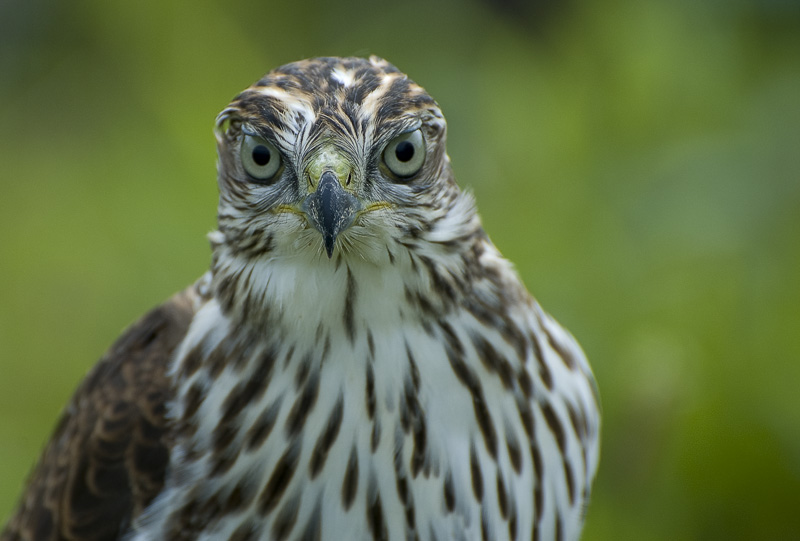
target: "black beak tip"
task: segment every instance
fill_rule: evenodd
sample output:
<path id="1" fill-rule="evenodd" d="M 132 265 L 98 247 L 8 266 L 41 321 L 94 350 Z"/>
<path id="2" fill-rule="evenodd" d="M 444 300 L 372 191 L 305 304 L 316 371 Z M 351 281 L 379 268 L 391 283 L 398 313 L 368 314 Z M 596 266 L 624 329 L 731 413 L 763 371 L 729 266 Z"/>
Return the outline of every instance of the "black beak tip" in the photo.
<path id="1" fill-rule="evenodd" d="M 325 249 L 329 259 L 333 258 L 332 257 L 335 241 L 335 237 L 332 235 L 325 235 L 324 241 Z"/>

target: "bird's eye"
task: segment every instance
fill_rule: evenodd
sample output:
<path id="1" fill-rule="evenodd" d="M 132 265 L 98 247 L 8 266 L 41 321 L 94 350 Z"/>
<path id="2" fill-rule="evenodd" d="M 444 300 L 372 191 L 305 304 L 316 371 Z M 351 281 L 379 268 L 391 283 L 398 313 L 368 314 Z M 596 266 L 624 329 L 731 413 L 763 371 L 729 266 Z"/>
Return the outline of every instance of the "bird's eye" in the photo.
<path id="1" fill-rule="evenodd" d="M 386 147 L 383 152 L 383 160 L 385 164 L 391 172 L 399 177 L 404 178 L 410 177 L 419 171 L 425 159 L 425 149 L 424 140 L 421 131 L 419 129 L 402 134 L 392 140 Z"/>
<path id="2" fill-rule="evenodd" d="M 241 146 L 240 155 L 243 167 L 248 174 L 255 179 L 261 181 L 268 181 L 272 179 L 280 169 L 281 163 L 281 157 L 279 152 L 273 144 L 258 136 L 245 134 Z"/>

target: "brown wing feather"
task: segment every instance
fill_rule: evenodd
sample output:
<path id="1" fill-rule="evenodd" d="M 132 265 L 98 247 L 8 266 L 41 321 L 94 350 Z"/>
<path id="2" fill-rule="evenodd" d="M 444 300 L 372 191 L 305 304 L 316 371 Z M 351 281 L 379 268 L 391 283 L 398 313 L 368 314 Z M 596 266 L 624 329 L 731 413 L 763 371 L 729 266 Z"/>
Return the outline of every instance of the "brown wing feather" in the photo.
<path id="1" fill-rule="evenodd" d="M 160 492 L 172 443 L 165 416 L 165 403 L 173 393 L 165 374 L 168 363 L 175 349 L 185 335 L 194 313 L 197 295 L 191 287 L 147 314 L 124 333 L 82 382 L 62 416 L 30 479 L 16 510 L 0 537 L 0 541 L 118 539 L 132 519 Z"/>

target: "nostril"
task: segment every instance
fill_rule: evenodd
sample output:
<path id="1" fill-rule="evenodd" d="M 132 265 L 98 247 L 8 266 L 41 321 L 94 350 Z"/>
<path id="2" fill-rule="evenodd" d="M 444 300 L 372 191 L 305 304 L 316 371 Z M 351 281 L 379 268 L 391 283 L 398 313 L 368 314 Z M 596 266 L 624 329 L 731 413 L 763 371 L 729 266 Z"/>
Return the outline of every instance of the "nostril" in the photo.
<path id="1" fill-rule="evenodd" d="M 347 174 L 349 175 L 348 176 L 346 181 L 346 185 L 349 186 L 351 182 L 352 174 L 352 172 L 351 172 Z"/>

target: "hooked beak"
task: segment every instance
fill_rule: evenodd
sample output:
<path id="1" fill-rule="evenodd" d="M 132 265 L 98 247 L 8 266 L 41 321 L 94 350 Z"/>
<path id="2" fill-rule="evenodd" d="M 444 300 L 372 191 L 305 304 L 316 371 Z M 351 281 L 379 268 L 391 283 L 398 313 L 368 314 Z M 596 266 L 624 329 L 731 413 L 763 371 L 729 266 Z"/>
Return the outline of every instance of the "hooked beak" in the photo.
<path id="1" fill-rule="evenodd" d="M 322 234 L 325 247 L 328 257 L 332 257 L 335 242 L 339 234 L 351 225 L 360 206 L 358 200 L 343 188 L 335 174 L 331 171 L 325 171 L 320 178 L 317 188 L 313 193 L 309 194 L 303 204 L 302 209 L 306 214 L 311 224 Z"/>

